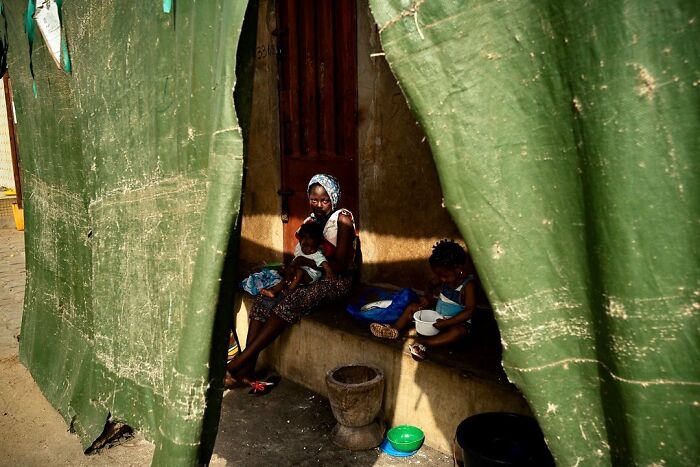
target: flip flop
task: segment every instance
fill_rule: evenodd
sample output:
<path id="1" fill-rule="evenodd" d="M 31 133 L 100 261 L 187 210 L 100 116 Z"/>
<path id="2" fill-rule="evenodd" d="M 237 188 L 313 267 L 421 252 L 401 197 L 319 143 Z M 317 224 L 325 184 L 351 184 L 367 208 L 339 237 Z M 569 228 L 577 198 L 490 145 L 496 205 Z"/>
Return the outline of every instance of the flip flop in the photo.
<path id="1" fill-rule="evenodd" d="M 247 394 L 262 396 L 268 394 L 278 385 L 281 380 L 279 376 L 274 375 L 269 377 L 263 381 L 254 381 L 249 384 L 251 388 Z"/>
<path id="2" fill-rule="evenodd" d="M 413 359 L 417 361 L 421 361 L 425 360 L 426 356 L 426 352 L 427 350 L 425 346 L 421 344 L 413 344 L 408 346 L 408 349 Z"/>
<path id="3" fill-rule="evenodd" d="M 386 324 L 372 323 L 370 326 L 370 330 L 373 335 L 380 338 L 389 339 L 398 339 L 399 331 L 391 326 Z"/>

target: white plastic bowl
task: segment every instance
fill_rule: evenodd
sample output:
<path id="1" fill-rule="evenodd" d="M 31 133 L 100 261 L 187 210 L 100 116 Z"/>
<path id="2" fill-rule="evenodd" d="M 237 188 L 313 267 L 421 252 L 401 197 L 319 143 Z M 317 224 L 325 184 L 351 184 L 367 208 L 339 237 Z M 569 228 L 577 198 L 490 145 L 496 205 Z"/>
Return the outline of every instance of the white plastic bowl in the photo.
<path id="1" fill-rule="evenodd" d="M 419 310 L 414 313 L 413 317 L 416 324 L 416 331 L 423 336 L 432 336 L 441 332 L 432 325 L 439 319 L 444 317 L 441 314 L 433 310 L 425 309 L 427 310 Z"/>

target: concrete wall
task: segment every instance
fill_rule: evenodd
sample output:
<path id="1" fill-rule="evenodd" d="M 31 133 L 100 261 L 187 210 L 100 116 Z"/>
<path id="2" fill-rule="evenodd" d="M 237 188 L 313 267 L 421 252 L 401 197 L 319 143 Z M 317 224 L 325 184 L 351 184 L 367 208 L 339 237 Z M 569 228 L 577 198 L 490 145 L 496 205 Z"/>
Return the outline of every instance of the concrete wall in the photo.
<path id="1" fill-rule="evenodd" d="M 363 282 L 384 283 L 422 288 L 431 273 L 426 262 L 432 244 L 441 238 L 460 238 L 458 231 L 442 205 L 442 194 L 431 153 L 422 131 L 410 111 L 404 97 L 383 57 L 369 55 L 382 52 L 377 30 L 366 0 L 358 0 L 358 94 L 359 126 L 358 130 L 361 239 L 364 257 Z M 280 185 L 280 162 L 276 59 L 274 55 L 275 37 L 271 34 L 275 27 L 273 0 L 259 0 L 259 10 L 253 102 L 242 228 L 241 258 L 245 263 L 260 264 L 264 262 L 281 260 L 282 240 L 282 225 L 279 218 L 280 202 L 276 192 Z"/>
<path id="2" fill-rule="evenodd" d="M 276 26 L 274 11 L 274 0 L 259 0 L 259 6 L 253 87 L 253 103 L 251 111 L 248 153 L 246 159 L 246 171 L 241 240 L 241 260 L 245 263 L 257 264 L 281 260 L 283 247 L 282 226 L 280 219 L 280 201 L 277 191 L 281 185 L 277 77 L 277 60 L 275 55 L 276 41 L 272 33 Z"/>
<path id="3" fill-rule="evenodd" d="M 360 184 L 360 208 L 362 219 L 362 239 L 365 265 L 362 278 L 370 282 L 384 282 L 421 288 L 431 273 L 426 261 L 433 243 L 443 237 L 460 238 L 459 232 L 442 205 L 442 194 L 432 156 L 422 130 L 413 116 L 400 89 L 383 56 L 370 57 L 382 51 L 376 25 L 365 1 L 358 1 L 358 64 Z"/>

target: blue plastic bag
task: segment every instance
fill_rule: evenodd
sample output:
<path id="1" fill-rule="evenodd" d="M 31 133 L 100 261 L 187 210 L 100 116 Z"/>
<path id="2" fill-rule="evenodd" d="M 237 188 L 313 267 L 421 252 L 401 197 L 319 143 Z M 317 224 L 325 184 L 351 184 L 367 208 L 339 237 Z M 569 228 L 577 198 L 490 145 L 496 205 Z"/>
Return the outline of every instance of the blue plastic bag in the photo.
<path id="1" fill-rule="evenodd" d="M 268 288 L 273 286 L 280 282 L 282 279 L 281 275 L 275 270 L 265 268 L 258 272 L 251 274 L 240 283 L 240 288 L 254 296 L 257 296 L 263 288 Z"/>
<path id="2" fill-rule="evenodd" d="M 358 302 L 349 304 L 346 309 L 354 318 L 364 321 L 386 324 L 393 324 L 399 318 L 406 307 L 411 303 L 417 300 L 418 296 L 411 288 L 405 288 L 395 292 L 390 292 L 380 289 L 370 289 L 362 295 Z M 380 300 L 391 300 L 391 304 L 386 308 L 374 308 L 363 312 L 360 308 L 370 301 L 371 296 L 371 301 Z"/>

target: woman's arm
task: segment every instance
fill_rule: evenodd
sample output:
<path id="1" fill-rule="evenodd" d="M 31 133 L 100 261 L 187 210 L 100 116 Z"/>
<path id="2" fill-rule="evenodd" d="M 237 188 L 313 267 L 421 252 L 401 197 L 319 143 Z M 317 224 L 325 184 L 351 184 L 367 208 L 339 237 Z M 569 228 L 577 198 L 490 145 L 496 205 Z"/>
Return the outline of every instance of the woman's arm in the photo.
<path id="1" fill-rule="evenodd" d="M 353 243 L 355 236 L 354 228 L 351 216 L 346 214 L 341 213 L 338 217 L 338 231 L 336 248 L 332 256 L 326 257 L 334 273 L 339 274 L 346 272 L 351 265 L 354 254 Z"/>

